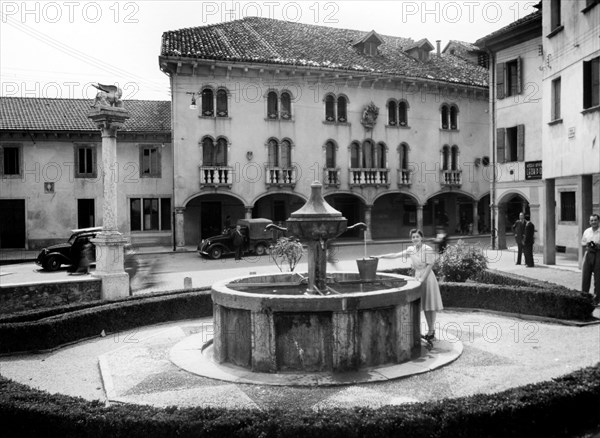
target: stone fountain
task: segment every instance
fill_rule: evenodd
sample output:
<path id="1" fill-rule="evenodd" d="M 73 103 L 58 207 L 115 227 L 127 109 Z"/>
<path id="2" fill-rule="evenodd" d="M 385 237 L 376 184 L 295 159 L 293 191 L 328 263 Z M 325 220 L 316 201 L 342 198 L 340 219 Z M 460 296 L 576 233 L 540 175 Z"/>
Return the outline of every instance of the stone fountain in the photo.
<path id="1" fill-rule="evenodd" d="M 420 335 L 420 283 L 408 277 L 377 273 L 373 279 L 363 280 L 357 273 L 337 272 L 326 275 L 326 243 L 349 229 L 366 226 L 360 222 L 348 228 L 346 219 L 323 199 L 321 183 L 316 182 L 311 185 L 311 196 L 302 208 L 292 214 L 286 222 L 287 228 L 280 228 L 305 243 L 308 248 L 308 274 L 282 273 L 252 276 L 219 282 L 212 286 L 214 333 L 212 349 L 213 359 L 218 363 L 234 365 L 262 373 L 301 372 L 335 372 L 356 371 L 363 368 L 407 361 L 419 356 L 421 350 Z"/>

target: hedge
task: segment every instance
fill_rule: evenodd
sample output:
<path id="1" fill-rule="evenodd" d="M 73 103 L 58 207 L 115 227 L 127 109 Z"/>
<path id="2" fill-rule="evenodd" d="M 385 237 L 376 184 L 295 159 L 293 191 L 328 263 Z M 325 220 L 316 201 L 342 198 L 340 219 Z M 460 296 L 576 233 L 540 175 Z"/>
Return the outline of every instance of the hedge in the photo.
<path id="1" fill-rule="evenodd" d="M 45 436 L 49 433 L 64 436 L 144 438 L 163 437 L 221 437 L 225 436 L 248 437 L 333 437 L 348 438 L 369 436 L 378 437 L 396 437 L 401 436 L 439 438 L 501 437 L 514 436 L 541 437 L 570 437 L 598 427 L 600 423 L 600 363 L 547 382 L 532 384 L 489 395 L 484 394 L 432 402 L 383 407 L 378 409 L 366 408 L 307 410 L 277 408 L 265 411 L 245 409 L 233 410 L 218 408 L 159 408 L 137 405 L 112 405 L 106 408 L 103 403 L 58 394 L 52 395 L 0 377 L 0 423 L 5 431 L 12 431 L 15 436 Z"/>
<path id="2" fill-rule="evenodd" d="M 317 411 L 279 408 L 264 411 L 247 409 L 233 410 L 214 408 L 159 408 L 137 405 L 112 405 L 107 407 L 100 401 L 89 401 L 60 394 L 52 395 L 0 377 L 0 423 L 3 431 L 11 431 L 12 436 L 28 436 L 47 435 L 99 437 L 107 436 L 132 438 L 221 436 L 300 437 L 336 437 L 347 438 L 367 436 L 388 437 L 404 436 L 419 437 L 494 437 L 517 436 L 540 437 L 568 437 L 600 428 L 600 363 L 550 381 L 514 388 L 498 393 L 379 408 L 326 409 Z M 0 319 L 0 349 L 4 352 L 51 348 L 91 336 L 98 336 L 101 330 L 110 333 L 161 322 L 209 316 L 213 311 L 209 291 L 194 290 L 135 297 L 109 303 L 89 303 L 20 314 Z M 536 314 L 530 304 L 541 304 L 539 313 L 556 312 L 563 306 L 581 307 L 572 313 L 583 314 L 589 303 L 581 294 L 566 288 L 545 289 L 538 285 L 512 285 L 508 288 L 490 284 L 442 283 L 441 288 L 446 306 L 472 307 L 477 306 L 506 311 L 507 301 L 516 313 Z M 501 276 L 495 276 L 495 283 L 504 281 Z"/>

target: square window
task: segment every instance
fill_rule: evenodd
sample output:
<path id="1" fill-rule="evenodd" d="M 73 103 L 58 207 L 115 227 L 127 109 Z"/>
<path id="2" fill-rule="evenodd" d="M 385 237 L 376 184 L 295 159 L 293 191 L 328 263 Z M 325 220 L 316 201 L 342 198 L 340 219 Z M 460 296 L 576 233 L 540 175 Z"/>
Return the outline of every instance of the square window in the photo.
<path id="1" fill-rule="evenodd" d="M 567 222 L 572 222 L 576 221 L 576 201 L 575 192 L 561 192 L 560 195 L 561 208 L 560 209 L 560 220 Z"/>
<path id="2" fill-rule="evenodd" d="M 75 145 L 75 178 L 97 178 L 96 145 Z"/>

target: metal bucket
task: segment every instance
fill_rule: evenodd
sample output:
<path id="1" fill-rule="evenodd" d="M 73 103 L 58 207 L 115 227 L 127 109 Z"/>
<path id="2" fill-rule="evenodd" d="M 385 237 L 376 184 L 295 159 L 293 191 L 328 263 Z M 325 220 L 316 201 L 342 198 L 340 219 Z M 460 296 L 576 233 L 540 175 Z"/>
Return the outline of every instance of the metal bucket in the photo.
<path id="1" fill-rule="evenodd" d="M 378 263 L 378 258 L 364 258 L 362 259 L 357 259 L 356 261 L 358 268 L 360 279 L 364 281 L 372 281 L 376 279 L 376 274 Z"/>

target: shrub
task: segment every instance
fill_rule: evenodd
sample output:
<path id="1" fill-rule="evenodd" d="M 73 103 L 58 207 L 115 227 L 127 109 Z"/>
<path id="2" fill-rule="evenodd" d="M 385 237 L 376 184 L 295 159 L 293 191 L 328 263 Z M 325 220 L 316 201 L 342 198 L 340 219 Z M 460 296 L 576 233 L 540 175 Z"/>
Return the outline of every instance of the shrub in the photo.
<path id="1" fill-rule="evenodd" d="M 283 266 L 287 263 L 289 268 L 289 272 L 293 272 L 298 263 L 302 257 L 303 248 L 301 243 L 296 239 L 288 237 L 280 237 L 275 244 L 270 245 L 270 256 L 277 266 L 283 273 Z"/>
<path id="2" fill-rule="evenodd" d="M 450 282 L 465 282 L 466 280 L 487 269 L 487 260 L 480 247 L 467 245 L 460 239 L 456 245 L 448 246 L 442 255 L 435 262 L 433 269 L 437 277 L 443 277 L 444 280 Z"/>

